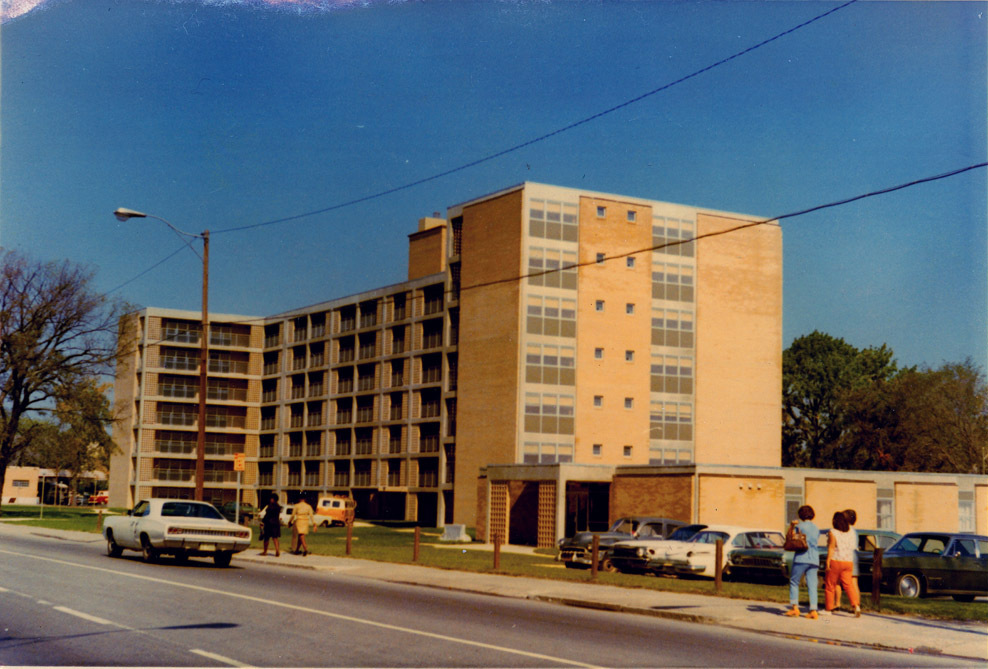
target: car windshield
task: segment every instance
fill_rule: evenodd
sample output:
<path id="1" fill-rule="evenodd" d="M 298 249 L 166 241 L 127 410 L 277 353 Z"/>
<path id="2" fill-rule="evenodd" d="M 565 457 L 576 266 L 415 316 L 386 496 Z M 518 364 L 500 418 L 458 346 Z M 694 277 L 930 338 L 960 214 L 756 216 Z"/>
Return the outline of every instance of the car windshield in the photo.
<path id="1" fill-rule="evenodd" d="M 685 526 L 677 529 L 669 536 L 669 540 L 676 541 L 685 541 L 693 537 L 697 532 L 697 528 L 694 526 Z"/>
<path id="2" fill-rule="evenodd" d="M 633 534 L 637 529 L 639 522 L 630 518 L 619 518 L 612 526 L 608 532 L 629 534 Z"/>
<path id="3" fill-rule="evenodd" d="M 948 537 L 940 535 L 908 535 L 903 537 L 893 546 L 891 550 L 895 551 L 928 553 L 938 555 L 942 553 L 948 541 Z"/>
<path id="4" fill-rule="evenodd" d="M 739 538 L 743 537 L 743 547 L 747 548 L 766 549 L 771 549 L 782 548 L 784 544 L 784 538 L 782 534 L 778 532 L 750 532 L 742 534 Z"/>
<path id="5" fill-rule="evenodd" d="M 165 502 L 162 507 L 161 516 L 166 517 L 193 517 L 211 519 L 223 519 L 222 515 L 213 507 L 207 504 L 191 502 Z"/>
<path id="6" fill-rule="evenodd" d="M 714 544 L 718 540 L 726 542 L 730 537 L 729 533 L 716 531 L 705 531 L 697 534 L 693 541 L 697 543 L 703 543 Z"/>

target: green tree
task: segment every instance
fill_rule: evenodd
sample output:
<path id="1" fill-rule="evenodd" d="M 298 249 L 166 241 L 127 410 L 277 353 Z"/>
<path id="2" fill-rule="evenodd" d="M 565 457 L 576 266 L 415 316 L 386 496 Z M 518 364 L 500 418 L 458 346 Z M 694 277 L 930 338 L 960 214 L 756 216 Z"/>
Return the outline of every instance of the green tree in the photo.
<path id="1" fill-rule="evenodd" d="M 92 273 L 70 262 L 37 262 L 12 252 L 4 252 L 0 257 L 0 487 L 4 481 L 7 467 L 41 432 L 41 422 L 26 423 L 25 419 L 49 414 L 59 407 L 92 400 L 77 396 L 81 391 L 84 395 L 95 378 L 110 371 L 117 349 L 117 323 L 126 306 L 92 290 Z"/>
<path id="2" fill-rule="evenodd" d="M 867 469 L 985 474 L 988 469 L 988 390 L 983 372 L 969 359 L 961 363 L 947 363 L 936 369 L 904 369 L 892 378 L 857 390 L 847 397 L 850 427 L 843 466 Z"/>
<path id="3" fill-rule="evenodd" d="M 783 353 L 783 466 L 830 468 L 842 459 L 841 450 L 844 446 L 849 427 L 845 400 L 848 393 L 888 378 L 897 370 L 892 351 L 884 345 L 860 350 L 841 339 L 816 331 L 795 340 Z"/>

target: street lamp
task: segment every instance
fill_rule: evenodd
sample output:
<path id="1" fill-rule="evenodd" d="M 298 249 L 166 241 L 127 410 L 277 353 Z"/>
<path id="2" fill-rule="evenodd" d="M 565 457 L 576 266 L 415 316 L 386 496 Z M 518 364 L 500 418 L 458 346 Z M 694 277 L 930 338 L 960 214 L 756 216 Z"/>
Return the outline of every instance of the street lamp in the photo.
<path id="1" fill-rule="evenodd" d="M 164 218 L 125 208 L 118 208 L 113 214 L 121 222 L 134 218 L 152 218 L 162 222 L 183 238 L 203 239 L 203 251 L 201 255 L 195 249 L 188 240 L 184 239 L 185 243 L 201 258 L 203 263 L 201 340 L 199 368 L 198 422 L 197 437 L 195 482 L 195 500 L 202 501 L 204 490 L 206 407 L 208 352 L 208 276 L 209 254 L 209 231 L 205 230 L 199 235 L 180 230 Z"/>

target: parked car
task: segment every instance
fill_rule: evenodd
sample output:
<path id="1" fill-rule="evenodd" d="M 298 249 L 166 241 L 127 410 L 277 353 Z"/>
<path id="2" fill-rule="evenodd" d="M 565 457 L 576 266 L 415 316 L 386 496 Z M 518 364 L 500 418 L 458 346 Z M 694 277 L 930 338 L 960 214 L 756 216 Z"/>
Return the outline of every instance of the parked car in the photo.
<path id="1" fill-rule="evenodd" d="M 977 596 L 988 596 L 988 536 L 969 534 L 934 532 L 917 532 L 904 535 L 884 554 L 882 562 L 882 589 L 904 597 L 914 598 L 936 595 L 951 595 L 955 600 L 969 602 Z"/>
<path id="2" fill-rule="evenodd" d="M 633 573 L 642 574 L 656 571 L 649 564 L 659 554 L 664 556 L 670 545 L 688 541 L 700 531 L 706 528 L 705 524 L 682 525 L 666 538 L 641 538 L 637 540 L 617 542 L 612 548 L 610 559 L 615 568 L 622 573 Z"/>
<path id="3" fill-rule="evenodd" d="M 90 496 L 87 501 L 89 505 L 104 505 L 108 504 L 108 494 L 105 490 L 101 492 L 98 492 Z"/>
<path id="4" fill-rule="evenodd" d="M 242 502 L 239 506 L 239 519 L 241 524 L 248 524 L 256 516 L 257 510 L 252 504 Z M 237 505 L 235 501 L 225 503 L 218 508 L 223 517 L 230 521 L 236 522 L 237 514 Z"/>
<path id="5" fill-rule="evenodd" d="M 112 557 L 119 557 L 125 549 L 141 551 L 145 562 L 155 562 L 160 555 L 169 554 L 182 561 L 192 556 L 211 556 L 218 567 L 228 566 L 234 553 L 245 550 L 251 542 L 251 530 L 226 520 L 218 510 L 208 503 L 195 501 L 153 498 L 141 501 L 124 516 L 109 516 L 104 522 L 103 534 L 107 542 L 107 552 Z"/>
<path id="6" fill-rule="evenodd" d="M 781 532 L 774 530 L 728 526 L 710 526 L 700 532 L 691 540 L 667 552 L 663 567 L 667 571 L 682 575 L 714 577 L 716 569 L 716 542 L 720 539 L 723 543 L 722 567 L 728 567 L 728 557 L 732 549 L 775 544 L 782 545 L 784 538 Z"/>
<path id="7" fill-rule="evenodd" d="M 783 580 L 788 580 L 794 554 L 790 551 L 784 551 L 781 544 L 777 546 L 756 546 L 731 549 L 728 564 L 732 573 L 736 575 L 746 574 L 751 576 L 771 578 L 777 577 Z M 901 535 L 887 530 L 865 529 L 857 529 L 858 547 L 859 578 L 864 584 L 869 583 L 874 550 L 876 547 L 888 549 Z M 821 574 L 825 573 L 828 535 L 830 529 L 823 529 L 818 544 Z"/>
<path id="8" fill-rule="evenodd" d="M 592 558 L 592 544 L 594 535 L 599 536 L 598 568 L 605 571 L 617 571 L 611 560 L 610 548 L 618 542 L 635 539 L 664 538 L 683 525 L 682 521 L 665 518 L 645 516 L 631 516 L 617 519 L 607 532 L 600 533 L 588 532 L 578 532 L 573 537 L 560 540 L 558 545 L 559 549 L 558 560 L 563 561 L 568 568 L 586 568 L 591 566 Z"/>

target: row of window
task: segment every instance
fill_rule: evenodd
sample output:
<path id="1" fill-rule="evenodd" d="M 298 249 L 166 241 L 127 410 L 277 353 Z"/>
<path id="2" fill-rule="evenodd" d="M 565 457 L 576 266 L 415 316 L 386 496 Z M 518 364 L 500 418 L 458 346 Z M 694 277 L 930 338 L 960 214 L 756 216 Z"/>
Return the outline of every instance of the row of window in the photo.
<path id="1" fill-rule="evenodd" d="M 572 443 L 566 442 L 544 442 L 526 441 L 523 445 L 523 462 L 527 464 L 544 464 L 567 463 L 573 462 L 574 456 L 574 447 Z"/>
<path id="2" fill-rule="evenodd" d="M 576 252 L 548 248 L 530 247 L 529 251 L 528 274 L 528 281 L 529 285 L 576 290 L 578 281 L 577 256 Z"/>
<path id="3" fill-rule="evenodd" d="M 574 434 L 574 412 L 575 396 L 566 394 L 542 393 L 526 393 L 525 400 L 525 420 L 524 431 L 530 433 L 555 434 Z"/>
<path id="4" fill-rule="evenodd" d="M 578 208 L 576 204 L 536 199 L 530 199 L 529 204 L 529 234 L 533 237 L 570 242 L 578 242 Z"/>

